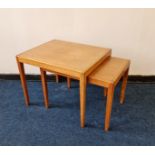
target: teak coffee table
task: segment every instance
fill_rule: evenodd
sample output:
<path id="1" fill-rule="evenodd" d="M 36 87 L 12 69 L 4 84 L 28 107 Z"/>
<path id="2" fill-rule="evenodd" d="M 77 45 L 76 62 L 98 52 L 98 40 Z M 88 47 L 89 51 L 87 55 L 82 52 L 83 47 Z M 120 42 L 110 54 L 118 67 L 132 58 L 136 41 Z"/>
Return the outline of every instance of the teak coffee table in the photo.
<path id="1" fill-rule="evenodd" d="M 24 69 L 24 63 L 27 64 L 33 65 L 39 67 L 41 72 L 42 78 L 41 77 L 43 88 L 43 89 L 45 104 L 46 108 L 48 108 L 48 98 L 46 80 L 45 76 L 46 72 L 44 70 L 48 71 L 71 78 L 79 80 L 80 86 L 80 115 L 81 127 L 84 127 L 85 121 L 85 114 L 86 94 L 86 90 L 87 76 L 97 67 L 108 57 L 111 55 L 111 49 L 107 48 L 103 48 L 92 46 L 81 44 L 64 41 L 56 40 L 52 40 L 20 54 L 16 56 L 18 66 L 20 74 L 21 82 L 24 93 L 26 104 L 27 105 L 29 105 L 29 98 Z"/>

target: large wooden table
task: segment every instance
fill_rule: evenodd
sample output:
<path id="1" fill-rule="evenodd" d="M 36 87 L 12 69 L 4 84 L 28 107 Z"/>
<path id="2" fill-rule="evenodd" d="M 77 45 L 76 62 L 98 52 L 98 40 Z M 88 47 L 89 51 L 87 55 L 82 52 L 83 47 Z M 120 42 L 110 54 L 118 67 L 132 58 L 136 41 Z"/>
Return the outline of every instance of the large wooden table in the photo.
<path id="1" fill-rule="evenodd" d="M 87 45 L 69 42 L 57 40 L 52 40 L 20 54 L 16 57 L 21 79 L 22 86 L 24 93 L 26 104 L 27 105 L 29 105 L 29 98 L 28 91 L 26 83 L 24 68 L 24 63 L 27 64 L 33 65 L 39 67 L 42 75 L 42 79 L 43 89 L 44 95 L 45 105 L 48 109 L 48 101 L 47 88 L 45 74 L 44 70 L 56 73 L 60 75 L 63 75 L 70 78 L 77 79 L 79 80 L 80 86 L 80 115 L 81 127 L 84 127 L 85 121 L 85 115 L 86 93 L 86 88 L 87 76 L 98 66 L 109 56 L 111 55 L 111 49 L 105 48 L 96 47 Z"/>

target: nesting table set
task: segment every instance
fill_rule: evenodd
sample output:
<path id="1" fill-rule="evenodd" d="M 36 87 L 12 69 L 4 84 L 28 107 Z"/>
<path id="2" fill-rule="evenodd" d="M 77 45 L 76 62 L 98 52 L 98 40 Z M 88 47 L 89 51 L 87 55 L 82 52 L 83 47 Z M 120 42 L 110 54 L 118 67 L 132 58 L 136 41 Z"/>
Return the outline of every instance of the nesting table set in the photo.
<path id="1" fill-rule="evenodd" d="M 26 104 L 28 106 L 30 102 L 28 92 L 26 81 L 24 68 L 24 64 L 27 64 L 39 67 L 40 69 L 42 85 L 44 97 L 45 107 L 48 108 L 48 93 L 46 77 L 46 71 L 54 73 L 57 75 L 61 75 L 67 77 L 67 81 L 69 88 L 70 86 L 71 79 L 75 79 L 79 80 L 80 100 L 80 123 L 82 128 L 84 127 L 85 123 L 86 97 L 86 89 L 87 83 L 98 85 L 104 87 L 104 93 L 107 98 L 105 120 L 105 131 L 108 131 L 110 123 L 110 118 L 112 107 L 112 103 L 114 91 L 114 88 L 121 78 L 123 77 L 122 87 L 121 92 L 120 98 L 120 102 L 123 103 L 124 99 L 125 91 L 126 86 L 130 61 L 125 59 L 115 58 L 111 57 L 111 49 L 107 48 L 98 47 L 82 44 L 64 41 L 58 40 L 52 40 L 20 54 L 16 56 L 22 86 L 25 98 Z"/>

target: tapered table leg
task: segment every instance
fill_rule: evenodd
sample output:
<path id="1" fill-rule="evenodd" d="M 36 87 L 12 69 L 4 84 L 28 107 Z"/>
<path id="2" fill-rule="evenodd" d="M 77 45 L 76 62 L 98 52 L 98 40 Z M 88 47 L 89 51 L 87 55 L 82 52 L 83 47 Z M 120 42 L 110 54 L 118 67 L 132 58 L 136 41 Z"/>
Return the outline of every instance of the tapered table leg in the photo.
<path id="1" fill-rule="evenodd" d="M 44 98 L 45 107 L 48 108 L 48 91 L 47 84 L 46 75 L 46 71 L 45 71 L 41 68 L 40 67 L 41 78 L 42 86 Z"/>
<path id="2" fill-rule="evenodd" d="M 80 114 L 81 128 L 84 128 L 85 124 L 85 116 L 86 102 L 86 79 L 84 75 L 83 74 L 80 78 Z"/>
<path id="3" fill-rule="evenodd" d="M 69 89 L 71 86 L 71 80 L 68 76 L 67 79 L 67 85 Z"/>
<path id="4" fill-rule="evenodd" d="M 29 104 L 29 98 L 27 86 L 26 81 L 24 68 L 24 64 L 18 61 L 18 58 L 16 58 L 19 71 L 20 75 L 21 82 L 24 94 L 25 100 L 27 107 Z"/>
<path id="5" fill-rule="evenodd" d="M 121 89 L 120 98 L 120 103 L 123 104 L 124 102 L 125 96 L 125 92 L 127 84 L 128 74 L 129 68 L 125 73 L 123 77 L 122 85 Z"/>
<path id="6" fill-rule="evenodd" d="M 112 109 L 112 105 L 114 92 L 114 85 L 112 84 L 110 84 L 109 88 L 108 86 L 107 100 L 106 106 L 105 121 L 105 131 L 108 131 L 110 124 L 111 113 Z"/>

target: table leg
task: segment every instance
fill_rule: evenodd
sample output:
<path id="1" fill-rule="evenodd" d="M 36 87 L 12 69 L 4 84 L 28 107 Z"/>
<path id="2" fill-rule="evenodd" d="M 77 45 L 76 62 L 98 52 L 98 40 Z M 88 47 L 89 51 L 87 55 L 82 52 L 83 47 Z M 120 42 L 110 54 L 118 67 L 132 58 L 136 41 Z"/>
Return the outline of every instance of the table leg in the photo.
<path id="1" fill-rule="evenodd" d="M 80 78 L 80 116 L 81 128 L 84 128 L 85 124 L 85 114 L 86 100 L 86 78 L 83 74 Z"/>
<path id="2" fill-rule="evenodd" d="M 69 89 L 71 86 L 71 80 L 68 76 L 67 79 L 67 85 Z"/>
<path id="3" fill-rule="evenodd" d="M 48 108 L 48 91 L 47 84 L 46 75 L 46 71 L 45 71 L 41 68 L 40 67 L 41 78 L 43 93 L 44 97 L 45 107 Z"/>
<path id="4" fill-rule="evenodd" d="M 127 84 L 128 74 L 129 69 L 127 69 L 127 70 L 123 76 L 123 78 L 121 90 L 120 99 L 120 103 L 123 104 L 124 102 L 125 96 L 125 92 Z"/>
<path id="5" fill-rule="evenodd" d="M 20 75 L 21 82 L 24 94 L 25 100 L 27 107 L 29 104 L 29 98 L 27 86 L 26 81 L 24 68 L 24 64 L 18 61 L 18 58 L 16 58 L 19 71 Z"/>
<path id="6" fill-rule="evenodd" d="M 112 105 L 114 92 L 114 85 L 112 84 L 110 84 L 109 88 L 108 86 L 107 99 L 106 107 L 105 118 L 105 131 L 108 131 L 110 124 L 111 113 L 112 109 Z"/>

